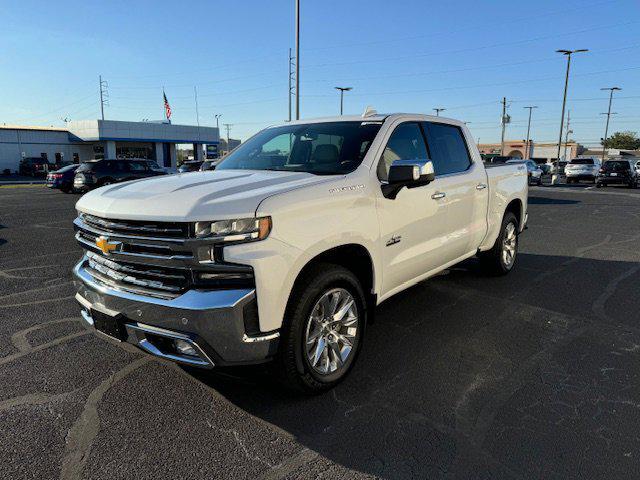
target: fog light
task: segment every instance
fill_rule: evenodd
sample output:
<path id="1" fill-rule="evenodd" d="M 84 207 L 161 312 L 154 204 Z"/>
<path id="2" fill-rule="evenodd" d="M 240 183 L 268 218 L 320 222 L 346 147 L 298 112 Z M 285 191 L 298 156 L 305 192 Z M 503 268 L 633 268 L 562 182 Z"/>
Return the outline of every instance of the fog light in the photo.
<path id="1" fill-rule="evenodd" d="M 177 339 L 174 341 L 177 352 L 183 355 L 194 356 L 198 356 L 196 351 L 190 343 L 184 340 Z"/>

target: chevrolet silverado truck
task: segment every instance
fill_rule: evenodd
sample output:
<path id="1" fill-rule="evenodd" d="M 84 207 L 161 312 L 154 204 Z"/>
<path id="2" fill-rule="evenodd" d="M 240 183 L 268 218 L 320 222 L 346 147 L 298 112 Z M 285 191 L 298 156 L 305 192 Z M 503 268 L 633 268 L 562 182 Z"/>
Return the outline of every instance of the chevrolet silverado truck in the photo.
<path id="1" fill-rule="evenodd" d="M 370 111 L 362 115 L 289 122 L 262 130 L 232 152 L 212 171 L 194 172 L 126 182 L 98 188 L 77 201 L 76 237 L 85 254 L 74 270 L 77 296 L 85 326 L 115 339 L 134 344 L 150 354 L 185 365 L 204 368 L 271 361 L 281 379 L 293 389 L 314 394 L 331 388 L 351 370 L 361 349 L 378 303 L 468 258 L 478 256 L 485 271 L 495 275 L 510 273 L 516 261 L 518 238 L 527 223 L 527 169 L 521 164 L 485 167 L 468 129 L 461 121 L 417 114 L 378 114 Z"/>

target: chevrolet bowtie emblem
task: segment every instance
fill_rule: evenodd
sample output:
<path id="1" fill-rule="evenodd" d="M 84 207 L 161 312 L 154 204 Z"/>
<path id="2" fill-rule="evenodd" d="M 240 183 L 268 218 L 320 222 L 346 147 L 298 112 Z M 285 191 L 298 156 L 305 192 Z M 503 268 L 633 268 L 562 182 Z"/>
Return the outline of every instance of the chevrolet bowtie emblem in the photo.
<path id="1" fill-rule="evenodd" d="M 121 242 L 110 242 L 107 238 L 103 236 L 97 237 L 95 242 L 97 247 L 106 255 L 109 255 L 109 253 L 117 249 Z"/>

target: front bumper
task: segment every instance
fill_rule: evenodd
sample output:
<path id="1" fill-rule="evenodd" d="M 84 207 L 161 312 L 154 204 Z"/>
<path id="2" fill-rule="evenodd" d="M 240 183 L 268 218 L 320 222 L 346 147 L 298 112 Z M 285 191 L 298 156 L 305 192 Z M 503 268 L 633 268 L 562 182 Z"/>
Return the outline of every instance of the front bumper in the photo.
<path id="1" fill-rule="evenodd" d="M 270 359 L 277 351 L 279 332 L 267 332 L 254 336 L 246 335 L 245 317 L 257 314 L 255 289 L 219 290 L 190 290 L 173 299 L 160 299 L 117 290 L 97 281 L 84 269 L 82 260 L 74 269 L 76 297 L 82 308 L 83 323 L 90 328 L 94 328 L 94 316 L 107 316 L 113 319 L 124 333 L 123 340 L 133 344 L 153 355 L 180 363 L 206 368 L 216 366 L 261 363 Z M 171 346 L 176 339 L 184 340 L 193 347 L 197 355 L 182 355 Z"/>

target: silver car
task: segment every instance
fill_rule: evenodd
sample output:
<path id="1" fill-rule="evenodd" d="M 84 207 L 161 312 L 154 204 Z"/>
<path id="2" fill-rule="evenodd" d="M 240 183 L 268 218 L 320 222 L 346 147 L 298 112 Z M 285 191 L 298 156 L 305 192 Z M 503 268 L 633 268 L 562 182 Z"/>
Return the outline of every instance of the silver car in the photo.
<path id="1" fill-rule="evenodd" d="M 592 157 L 586 157 L 582 158 L 578 157 L 571 160 L 565 167 L 566 184 L 577 182 L 581 180 L 587 180 L 595 184 L 601 166 L 601 163 L 599 159 Z"/>
<path id="2" fill-rule="evenodd" d="M 505 163 L 523 163 L 526 165 L 528 173 L 529 185 L 542 185 L 542 178 L 543 170 L 532 160 L 511 159 Z"/>

